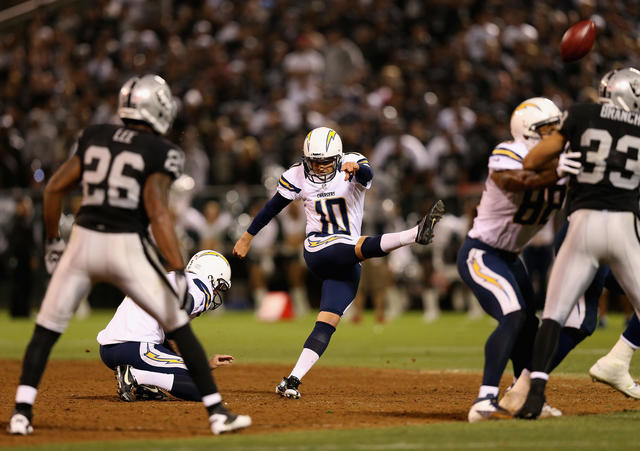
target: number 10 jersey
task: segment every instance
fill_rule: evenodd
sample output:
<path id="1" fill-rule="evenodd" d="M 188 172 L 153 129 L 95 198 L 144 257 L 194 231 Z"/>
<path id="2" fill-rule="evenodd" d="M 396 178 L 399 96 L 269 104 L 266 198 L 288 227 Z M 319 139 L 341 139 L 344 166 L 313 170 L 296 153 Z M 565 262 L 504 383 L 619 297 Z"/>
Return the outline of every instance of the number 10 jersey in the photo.
<path id="1" fill-rule="evenodd" d="M 297 163 L 282 174 L 278 184 L 278 193 L 287 199 L 294 200 L 299 199 L 303 201 L 306 217 L 306 236 L 312 233 L 325 234 L 338 234 L 356 239 L 360 237 L 363 214 L 365 194 L 367 189 L 371 186 L 371 181 L 364 185 L 356 181 L 355 177 L 348 181 L 343 180 L 346 173 L 338 171 L 333 179 L 326 183 L 315 183 L 306 178 L 302 164 Z M 369 165 L 368 160 L 362 155 L 358 153 L 345 153 L 341 163 L 356 162 L 360 165 Z"/>
<path id="2" fill-rule="evenodd" d="M 76 219 L 77 224 L 86 228 L 106 233 L 144 233 L 149 223 L 143 199 L 143 191 L 147 178 L 154 173 L 164 173 L 175 179 L 182 174 L 184 162 L 184 154 L 177 146 L 161 136 L 152 133 L 109 124 L 91 126 L 85 129 L 78 141 L 76 154 L 80 159 L 82 167 L 82 204 Z"/>
<path id="3" fill-rule="evenodd" d="M 566 185 L 558 184 L 541 189 L 512 192 L 502 190 L 491 178 L 491 174 L 496 171 L 511 170 L 522 170 L 522 161 L 529 151 L 523 142 L 516 141 L 502 142 L 493 150 L 489 160 L 489 173 L 478 209 L 478 213 L 468 234 L 472 238 L 477 239 L 495 248 L 515 253 L 519 253 L 535 234 L 552 218 L 554 213 L 562 207 L 566 192 Z"/>

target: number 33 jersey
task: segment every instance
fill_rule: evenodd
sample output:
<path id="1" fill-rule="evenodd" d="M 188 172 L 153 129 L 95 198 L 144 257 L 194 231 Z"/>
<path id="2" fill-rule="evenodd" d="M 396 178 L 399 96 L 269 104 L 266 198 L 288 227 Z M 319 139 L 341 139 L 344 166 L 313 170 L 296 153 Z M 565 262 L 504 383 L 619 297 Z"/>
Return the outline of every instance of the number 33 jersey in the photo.
<path id="1" fill-rule="evenodd" d="M 295 164 L 281 175 L 278 185 L 278 193 L 289 200 L 302 200 L 304 205 L 306 217 L 306 231 L 307 237 L 310 233 L 339 234 L 356 239 L 360 237 L 365 195 L 366 191 L 371 185 L 371 180 L 364 186 L 353 177 L 348 181 L 344 181 L 345 173 L 338 170 L 334 178 L 326 183 L 315 183 L 306 178 L 302 164 Z M 369 165 L 368 160 L 362 155 L 358 153 L 345 153 L 342 159 L 342 164 L 349 162 L 357 162 L 360 166 Z"/>
<path id="2" fill-rule="evenodd" d="M 514 192 L 505 191 L 498 187 L 491 177 L 492 172 L 507 170 L 521 170 L 523 160 L 529 150 L 524 143 L 517 141 L 502 142 L 493 150 L 489 160 L 489 176 L 486 181 L 484 190 L 472 228 L 468 233 L 469 237 L 479 240 L 495 248 L 511 252 L 519 253 L 531 238 L 541 229 L 557 210 L 562 207 L 566 191 L 566 185 L 557 184 L 547 188 Z"/>
<path id="3" fill-rule="evenodd" d="M 184 162 L 184 154 L 179 148 L 166 139 L 154 133 L 131 129 L 121 126 L 104 124 L 91 126 L 85 129 L 78 141 L 76 155 L 80 158 L 82 170 L 81 180 L 82 190 L 82 204 L 76 220 L 78 225 L 102 232 L 124 233 L 129 232 L 144 233 L 149 223 L 143 199 L 143 191 L 147 179 L 151 174 L 159 172 L 169 175 L 174 180 L 182 174 Z"/>
<path id="4" fill-rule="evenodd" d="M 576 176 L 572 176 L 569 184 L 570 188 L 567 201 L 569 214 L 578 209 L 584 209 L 618 211 L 633 211 L 638 217 L 640 174 L 640 114 L 631 111 L 627 112 L 612 105 L 592 104 L 575 104 L 570 107 L 565 115 L 560 132 L 570 143 L 571 150 L 581 152 L 582 171 Z"/>

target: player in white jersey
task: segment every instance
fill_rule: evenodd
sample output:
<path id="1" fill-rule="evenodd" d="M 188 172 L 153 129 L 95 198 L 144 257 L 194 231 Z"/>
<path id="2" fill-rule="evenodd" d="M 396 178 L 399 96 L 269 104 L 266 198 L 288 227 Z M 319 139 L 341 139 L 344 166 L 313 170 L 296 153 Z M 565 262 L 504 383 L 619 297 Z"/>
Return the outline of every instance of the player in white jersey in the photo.
<path id="1" fill-rule="evenodd" d="M 555 183 L 560 179 L 555 164 L 541 173 L 522 170 L 522 161 L 532 147 L 547 133 L 556 128 L 561 116 L 560 110 L 551 100 L 539 97 L 526 100 L 516 107 L 511 117 L 511 132 L 514 140 L 497 145 L 489 159 L 489 174 L 474 223 L 458 255 L 458 269 L 462 278 L 475 294 L 484 310 L 498 321 L 498 325 L 485 343 L 485 363 L 482 383 L 478 397 L 469 411 L 468 420 L 474 422 L 492 418 L 511 417 L 510 413 L 498 405 L 499 383 L 508 361 L 512 360 L 515 376 L 519 376 L 530 366 L 531 348 L 538 322 L 535 313 L 535 303 L 532 285 L 519 254 L 527 243 L 563 204 L 566 186 Z M 564 167 L 573 172 L 572 161 L 568 159 Z"/>
<path id="2" fill-rule="evenodd" d="M 276 388 L 276 393 L 295 400 L 300 397 L 298 387 L 303 376 L 309 371 L 325 350 L 343 314 L 352 302 L 356 294 L 361 274 L 361 261 L 373 257 L 383 257 L 393 250 L 413 243 L 428 244 L 432 241 L 434 227 L 444 212 L 444 204 L 437 200 L 418 225 L 408 230 L 371 237 L 360 236 L 365 194 L 371 184 L 373 173 L 368 161 L 363 155 L 356 153 L 343 154 L 341 137 L 331 128 L 320 127 L 309 132 L 303 144 L 303 161 L 284 172 L 279 181 L 278 191 L 256 216 L 248 229 L 234 246 L 233 253 L 243 259 L 248 253 L 253 237 L 290 202 L 297 199 L 302 200 L 305 208 L 307 237 L 304 243 L 304 258 L 310 270 L 322 280 L 322 289 L 320 309 L 315 326 L 305 343 L 301 354 L 291 373 Z"/>
<path id="3" fill-rule="evenodd" d="M 141 308 L 131 298 L 125 297 L 107 327 L 98 333 L 97 340 L 100 345 L 100 355 L 104 363 L 115 372 L 119 397 L 124 401 L 155 399 L 162 399 L 166 396 L 158 387 L 170 392 L 175 397 L 192 401 L 200 401 L 202 397 L 182 358 L 172 347 L 166 339 L 165 331 L 155 319 Z M 222 294 L 231 287 L 231 270 L 228 262 L 222 254 L 211 250 L 204 250 L 195 254 L 188 263 L 185 270 L 188 291 L 187 304 L 184 309 L 191 320 L 205 312 L 213 310 L 222 305 Z M 230 364 L 234 357 L 227 355 L 214 355 L 209 364 L 213 367 Z M 174 273 L 168 273 L 167 277 L 172 285 L 176 282 Z"/>

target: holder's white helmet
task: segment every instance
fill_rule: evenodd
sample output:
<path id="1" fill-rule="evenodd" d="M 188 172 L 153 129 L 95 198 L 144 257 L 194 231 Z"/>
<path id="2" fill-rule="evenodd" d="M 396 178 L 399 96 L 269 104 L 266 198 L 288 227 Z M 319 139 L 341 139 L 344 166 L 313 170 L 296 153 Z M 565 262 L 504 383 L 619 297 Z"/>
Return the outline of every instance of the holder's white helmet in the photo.
<path id="1" fill-rule="evenodd" d="M 542 97 L 535 97 L 526 100 L 519 104 L 514 110 L 511 117 L 510 125 L 511 133 L 514 139 L 522 141 L 534 143 L 541 139 L 538 129 L 544 125 L 556 123 L 560 121 L 562 114 L 559 108 L 550 99 Z"/>
<path id="2" fill-rule="evenodd" d="M 602 77 L 598 89 L 599 99 L 601 103 L 610 103 L 627 111 L 640 111 L 640 71 L 634 68 L 628 68 L 618 69 L 610 71 Z"/>
<path id="3" fill-rule="evenodd" d="M 149 74 L 139 77 L 135 76 L 126 81 L 120 89 L 119 98 L 118 114 L 121 119 L 143 121 L 153 128 L 158 134 L 165 134 L 172 124 L 177 112 L 177 105 L 173 98 L 170 88 L 164 79 L 157 75 Z"/>
<path id="4" fill-rule="evenodd" d="M 305 139 L 303 146 L 303 164 L 305 175 L 311 181 L 317 183 L 326 183 L 333 179 L 340 168 L 342 157 L 342 142 L 340 137 L 333 129 L 326 127 L 318 127 L 309 132 Z M 333 163 L 333 168 L 331 172 L 321 174 L 314 171 L 311 162 L 321 164 L 328 164 Z"/>
<path id="5" fill-rule="evenodd" d="M 194 273 L 200 279 L 209 283 L 212 291 L 210 299 L 206 299 L 205 310 L 213 310 L 222 304 L 222 298 L 221 293 L 227 291 L 231 286 L 231 268 L 226 258 L 221 254 L 212 250 L 204 250 L 195 254 L 189 261 L 184 272 Z"/>

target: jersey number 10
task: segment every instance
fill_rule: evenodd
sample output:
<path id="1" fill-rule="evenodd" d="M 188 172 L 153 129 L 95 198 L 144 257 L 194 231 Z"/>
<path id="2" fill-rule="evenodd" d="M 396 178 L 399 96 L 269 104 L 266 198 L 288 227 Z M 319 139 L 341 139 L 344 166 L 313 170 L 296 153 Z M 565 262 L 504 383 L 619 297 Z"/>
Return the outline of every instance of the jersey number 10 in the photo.
<path id="1" fill-rule="evenodd" d="M 322 225 L 322 233 L 329 233 L 333 234 L 337 233 L 350 235 L 350 228 L 345 198 L 329 198 L 327 199 L 317 200 L 315 203 L 316 212 L 320 215 L 320 221 Z M 342 223 L 342 225 L 338 222 L 338 213 Z"/>

